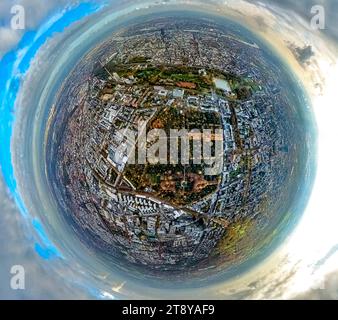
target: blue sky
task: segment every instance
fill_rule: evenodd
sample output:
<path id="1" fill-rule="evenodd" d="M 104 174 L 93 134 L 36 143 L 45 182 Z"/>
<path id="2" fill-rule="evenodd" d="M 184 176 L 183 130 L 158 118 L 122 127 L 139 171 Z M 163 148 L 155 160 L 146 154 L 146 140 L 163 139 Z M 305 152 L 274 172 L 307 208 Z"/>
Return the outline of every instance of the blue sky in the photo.
<path id="1" fill-rule="evenodd" d="M 76 4 L 78 0 L 0 0 L 0 102 L 0 111 L 1 115 L 0 122 L 0 162 L 1 172 L 12 196 L 26 221 L 30 223 L 35 232 L 34 250 L 44 261 L 62 257 L 60 253 L 49 239 L 41 222 L 29 216 L 18 193 L 11 160 L 10 147 L 14 117 L 14 104 L 24 75 L 29 69 L 34 58 L 44 44 L 56 33 L 62 33 L 67 27 L 100 9 L 98 5 L 99 1 L 81 1 L 80 5 Z M 338 26 L 337 22 L 338 0 L 300 0 L 296 2 L 291 0 L 261 0 L 267 3 L 280 5 L 287 10 L 292 10 L 305 17 L 309 17 L 309 3 L 324 3 L 327 10 L 327 21 L 328 27 L 324 32 L 338 40 Z M 25 32 L 14 31 L 9 28 L 10 8 L 15 3 L 22 4 L 27 10 L 27 28 Z M 5 214 L 1 216 L 0 223 L 0 229 L 4 236 L 0 239 L 0 243 L 6 240 L 6 233 L 9 229 L 6 223 L 3 223 Z M 2 255 L 0 251 L 0 259 L 3 263 Z M 246 0 L 250 2 L 259 2 L 254 0 Z M 6 208 L 1 206 L 2 210 L 6 212 Z M 0 271 L 0 284 L 2 282 Z M 6 226 L 6 232 L 2 231 Z"/>
<path id="2" fill-rule="evenodd" d="M 22 78 L 29 68 L 32 61 L 39 50 L 55 33 L 63 32 L 67 27 L 100 9 L 100 5 L 95 2 L 85 2 L 72 7 L 60 14 L 60 10 L 56 6 L 54 14 L 49 14 L 42 25 L 43 33 L 37 26 L 36 30 L 30 30 L 23 34 L 21 39 L 17 46 L 3 56 L 0 62 L 0 110 L 1 114 L 0 131 L 0 139 L 1 143 L 0 156 L 0 164 L 2 175 L 12 197 L 16 203 L 24 217 L 28 218 L 27 211 L 17 191 L 17 185 L 14 174 L 11 158 L 11 141 L 14 118 L 14 109 L 15 103 L 20 87 L 20 83 Z M 42 258 L 47 259 L 62 256 L 49 240 L 44 231 L 43 227 L 39 221 L 35 219 L 33 222 L 33 226 L 37 233 L 40 241 L 35 244 L 36 251 Z M 44 24 L 49 27 L 43 28 Z M 48 20 L 53 22 L 48 24 Z"/>

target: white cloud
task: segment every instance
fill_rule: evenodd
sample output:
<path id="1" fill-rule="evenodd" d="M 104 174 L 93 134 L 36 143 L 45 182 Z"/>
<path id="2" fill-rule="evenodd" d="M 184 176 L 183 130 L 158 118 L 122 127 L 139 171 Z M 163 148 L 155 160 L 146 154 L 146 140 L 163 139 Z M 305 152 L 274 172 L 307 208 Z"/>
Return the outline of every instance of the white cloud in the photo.
<path id="1" fill-rule="evenodd" d="M 21 37 L 21 33 L 23 32 L 16 31 L 9 28 L 0 27 L 0 57 L 6 52 L 12 48 L 17 44 Z"/>
<path id="2" fill-rule="evenodd" d="M 10 23 L 12 17 L 11 10 L 12 6 L 17 5 L 23 6 L 25 10 L 25 18 L 26 30 L 33 30 L 40 26 L 41 23 L 56 10 L 65 8 L 67 6 L 78 3 L 78 0 L 8 0 L 0 0 L 0 22 L 2 25 L 0 28 L 0 60 L 5 53 L 14 48 L 20 40 L 23 34 L 22 30 L 11 30 Z"/>

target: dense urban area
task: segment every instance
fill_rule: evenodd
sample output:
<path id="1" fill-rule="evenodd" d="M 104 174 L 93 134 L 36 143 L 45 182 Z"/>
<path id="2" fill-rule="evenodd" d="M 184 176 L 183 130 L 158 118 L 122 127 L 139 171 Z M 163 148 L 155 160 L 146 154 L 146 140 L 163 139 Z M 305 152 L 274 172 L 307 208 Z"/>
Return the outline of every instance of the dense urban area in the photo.
<path id="1" fill-rule="evenodd" d="M 59 146 L 53 150 L 57 161 L 53 170 L 55 190 L 60 190 L 60 203 L 89 239 L 95 239 L 104 253 L 154 272 L 195 270 L 201 271 L 242 262 L 257 249 L 264 236 L 254 231 L 277 225 L 281 218 L 279 208 L 292 173 L 292 160 L 296 151 L 293 143 L 295 132 L 290 103 L 282 79 L 282 70 L 267 57 L 259 46 L 246 37 L 213 22 L 174 18 L 162 18 L 120 30 L 82 59 L 69 77 L 52 115 L 56 129 L 52 138 Z M 160 150 L 166 150 L 164 164 L 143 157 L 150 149 L 160 161 Z M 178 147 L 178 162 L 171 157 L 171 145 Z M 188 133 L 187 140 L 169 134 L 180 131 Z M 203 154 L 203 143 L 210 142 L 210 155 Z M 164 136 L 149 136 L 150 132 L 162 133 Z M 184 153 L 188 157 L 188 161 L 180 161 Z M 209 170 L 218 164 L 222 166 L 215 171 Z"/>

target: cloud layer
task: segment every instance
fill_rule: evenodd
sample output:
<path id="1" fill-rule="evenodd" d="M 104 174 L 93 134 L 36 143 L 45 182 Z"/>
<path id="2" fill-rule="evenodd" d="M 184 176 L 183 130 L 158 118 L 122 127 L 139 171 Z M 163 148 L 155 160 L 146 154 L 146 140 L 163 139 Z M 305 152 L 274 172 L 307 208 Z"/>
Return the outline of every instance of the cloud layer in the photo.
<path id="1" fill-rule="evenodd" d="M 24 32 L 34 30 L 51 14 L 56 12 L 55 11 L 64 9 L 66 6 L 73 5 L 79 2 L 78 0 L 4 0 L 0 0 L 0 58 L 7 52 L 15 47 L 20 40 Z M 26 30 L 13 30 L 11 27 L 11 20 L 13 16 L 10 11 L 14 5 L 21 5 L 25 10 L 25 20 Z"/>

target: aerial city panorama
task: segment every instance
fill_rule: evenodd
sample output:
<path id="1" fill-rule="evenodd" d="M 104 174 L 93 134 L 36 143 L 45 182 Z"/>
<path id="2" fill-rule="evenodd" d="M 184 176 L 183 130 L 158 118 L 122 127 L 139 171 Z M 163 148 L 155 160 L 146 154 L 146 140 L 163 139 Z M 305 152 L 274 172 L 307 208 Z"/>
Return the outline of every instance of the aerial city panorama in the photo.
<path id="1" fill-rule="evenodd" d="M 49 119 L 47 163 L 51 185 L 60 209 L 71 222 L 75 231 L 87 245 L 95 248 L 118 268 L 125 271 L 133 270 L 151 279 L 201 279 L 228 272 L 248 262 L 264 251 L 276 234 L 279 226 L 289 218 L 289 205 L 297 194 L 303 169 L 300 163 L 306 148 L 300 137 L 304 135 L 297 107 L 298 100 L 290 86 L 291 81 L 282 63 L 262 44 L 240 26 L 230 21 L 217 21 L 199 17 L 183 18 L 179 15 L 165 16 L 123 26 L 85 55 L 77 64 L 59 91 Z"/>

